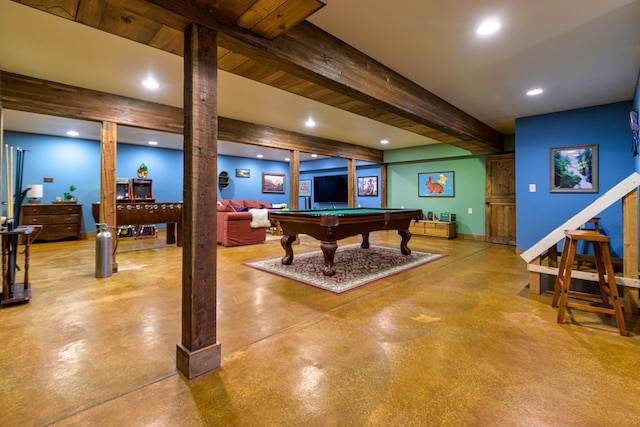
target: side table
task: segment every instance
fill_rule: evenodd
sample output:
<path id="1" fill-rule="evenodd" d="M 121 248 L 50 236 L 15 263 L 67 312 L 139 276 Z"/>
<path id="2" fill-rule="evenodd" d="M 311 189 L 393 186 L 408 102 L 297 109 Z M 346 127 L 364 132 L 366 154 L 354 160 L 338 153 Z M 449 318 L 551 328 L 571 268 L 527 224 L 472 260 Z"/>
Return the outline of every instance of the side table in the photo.
<path id="1" fill-rule="evenodd" d="M 29 248 L 41 230 L 42 225 L 31 225 L 29 226 L 19 226 L 12 230 L 4 231 L 0 232 L 2 244 L 2 294 L 0 300 L 0 305 L 3 306 L 19 303 L 27 303 L 31 298 L 31 291 L 28 280 L 29 262 Z M 16 263 L 18 252 L 18 242 L 21 236 L 25 246 L 24 255 L 24 281 L 16 284 L 15 279 L 17 267 Z"/>

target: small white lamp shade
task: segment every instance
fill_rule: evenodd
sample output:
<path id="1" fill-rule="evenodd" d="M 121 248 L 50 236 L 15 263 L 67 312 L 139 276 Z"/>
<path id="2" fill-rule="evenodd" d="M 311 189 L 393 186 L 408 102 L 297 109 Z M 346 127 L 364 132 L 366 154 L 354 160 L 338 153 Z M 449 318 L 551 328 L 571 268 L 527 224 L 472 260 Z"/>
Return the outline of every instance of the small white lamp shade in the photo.
<path id="1" fill-rule="evenodd" d="M 42 198 L 43 196 L 43 185 L 29 185 L 27 186 L 28 190 L 27 193 L 27 197 L 32 198 Z"/>

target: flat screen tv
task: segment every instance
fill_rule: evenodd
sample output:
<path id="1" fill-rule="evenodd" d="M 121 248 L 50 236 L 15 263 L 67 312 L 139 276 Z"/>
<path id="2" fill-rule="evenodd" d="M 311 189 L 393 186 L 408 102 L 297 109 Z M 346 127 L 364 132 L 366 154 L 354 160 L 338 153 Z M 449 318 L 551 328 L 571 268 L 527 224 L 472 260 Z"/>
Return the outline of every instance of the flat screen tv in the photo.
<path id="1" fill-rule="evenodd" d="M 314 177 L 314 190 L 313 194 L 315 203 L 344 203 L 348 202 L 348 175 L 332 175 L 330 176 L 320 176 Z"/>

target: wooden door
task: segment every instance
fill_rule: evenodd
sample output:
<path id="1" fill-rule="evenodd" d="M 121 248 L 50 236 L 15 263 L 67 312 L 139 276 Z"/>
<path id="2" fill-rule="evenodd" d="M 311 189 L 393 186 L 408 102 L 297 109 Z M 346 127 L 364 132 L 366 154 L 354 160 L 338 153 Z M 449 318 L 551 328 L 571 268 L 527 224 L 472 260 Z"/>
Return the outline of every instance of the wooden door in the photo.
<path id="1" fill-rule="evenodd" d="M 492 243 L 516 245 L 516 209 L 515 178 L 515 154 L 489 156 L 486 161 L 486 184 L 485 217 L 485 240 Z"/>

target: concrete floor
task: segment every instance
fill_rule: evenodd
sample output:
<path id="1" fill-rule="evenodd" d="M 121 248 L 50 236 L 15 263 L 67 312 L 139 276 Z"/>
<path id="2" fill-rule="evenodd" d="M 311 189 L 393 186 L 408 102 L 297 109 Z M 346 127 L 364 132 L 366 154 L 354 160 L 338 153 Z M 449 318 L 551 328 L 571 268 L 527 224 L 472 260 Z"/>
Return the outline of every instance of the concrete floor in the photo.
<path id="1" fill-rule="evenodd" d="M 283 255 L 278 240 L 250 246 L 218 249 L 218 340 L 222 346 L 222 368 L 189 381 L 175 371 L 176 344 L 180 341 L 181 249 L 164 245 L 162 237 L 122 240 L 118 255 L 120 271 L 108 279 L 94 279 L 94 240 L 33 245 L 30 273 L 34 296 L 31 303 L 0 309 L 0 426 L 376 426 L 494 426 L 623 426 L 640 425 L 640 326 L 637 315 L 625 314 L 630 337 L 619 337 L 614 321 L 604 315 L 571 311 L 564 325 L 557 324 L 550 293 L 529 295 L 526 265 L 509 246 L 414 236 L 408 245 L 413 249 L 448 254 L 446 258 L 338 296 L 243 266 L 246 261 Z M 394 232 L 371 233 L 371 243 L 396 247 L 400 239 Z M 304 235 L 294 252 L 318 250 L 318 242 Z"/>

